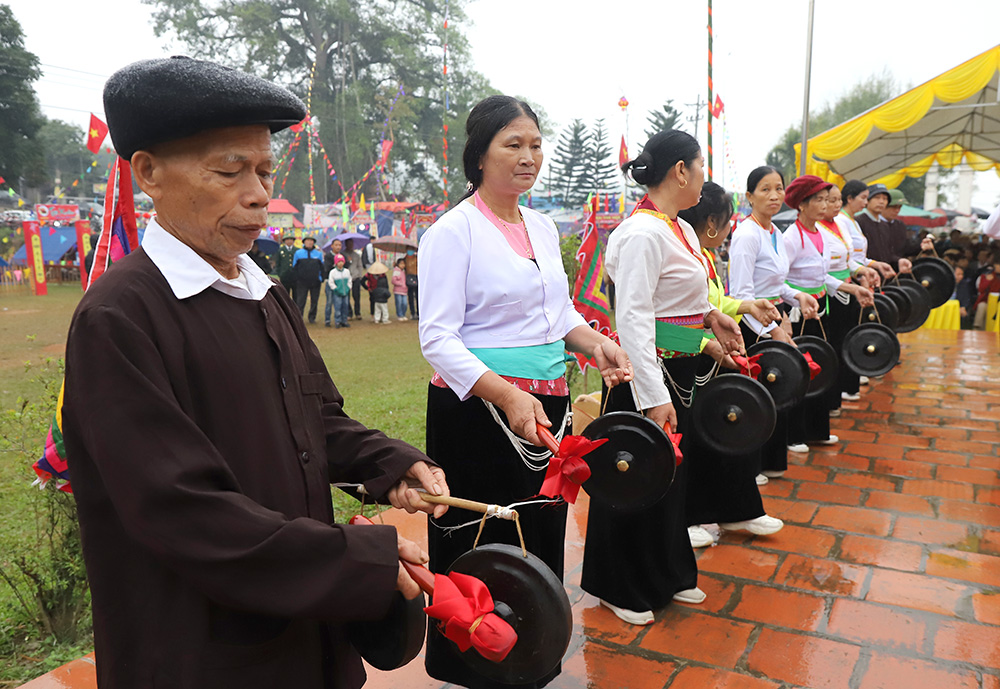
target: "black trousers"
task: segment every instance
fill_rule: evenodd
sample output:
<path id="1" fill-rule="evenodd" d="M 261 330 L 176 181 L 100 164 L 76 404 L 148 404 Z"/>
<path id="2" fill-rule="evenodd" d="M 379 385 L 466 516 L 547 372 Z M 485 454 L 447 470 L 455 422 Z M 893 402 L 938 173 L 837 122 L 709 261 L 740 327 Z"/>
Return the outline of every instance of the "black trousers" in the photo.
<path id="1" fill-rule="evenodd" d="M 354 305 L 353 310 L 355 316 L 360 317 L 361 313 L 361 282 L 362 278 L 352 279 L 352 286 L 351 286 L 353 302 Z"/>
<path id="2" fill-rule="evenodd" d="M 452 390 L 429 385 L 426 428 L 427 455 L 445 470 L 452 495 L 493 504 L 506 505 L 538 495 L 546 471 L 532 471 L 526 466 L 481 399 L 474 396 L 462 402 Z M 523 505 L 517 508 L 527 550 L 541 559 L 561 581 L 563 575 L 567 505 Z M 425 661 L 426 670 L 431 677 L 460 686 L 478 689 L 497 689 L 513 686 L 525 689 L 544 686 L 560 673 L 561 665 L 537 682 L 529 685 L 504 685 L 486 680 L 463 663 L 456 645 L 438 632 L 433 624 L 429 624 Z M 454 560 L 473 548 L 478 527 L 468 527 L 446 534 L 438 526 L 452 526 L 475 520 L 478 515 L 452 507 L 440 520 L 428 520 L 428 547 L 431 571 L 446 573 Z M 516 527 L 510 521 L 491 519 L 485 523 L 479 544 L 500 543 L 519 545 Z M 555 431 L 567 418 L 568 398 L 537 395 Z"/>
<path id="3" fill-rule="evenodd" d="M 789 444 L 795 444 L 827 440 L 830 435 L 829 411 L 840 407 L 840 393 L 839 386 L 835 384 L 822 396 L 804 400 L 802 404 L 792 407 L 789 411 Z M 829 317 L 825 314 L 820 320 L 811 319 L 804 321 L 804 334 L 824 338 L 824 332 L 827 338 L 830 332 Z M 803 328 L 802 321 L 792 324 L 793 331 L 797 336 Z M 824 300 L 820 300 L 821 308 Z"/>
<path id="4" fill-rule="evenodd" d="M 859 376 L 847 367 L 845 363 L 842 350 L 846 335 L 851 329 L 859 324 L 860 309 L 856 300 L 852 297 L 850 302 L 845 305 L 831 295 L 830 300 L 830 342 L 838 353 L 840 366 L 838 374 L 838 391 L 850 394 L 858 394 L 860 386 Z"/>
<path id="5" fill-rule="evenodd" d="M 787 452 L 789 424 L 787 411 L 778 411 L 775 428 L 770 438 L 760 451 L 760 469 L 768 471 L 787 471 Z M 745 344 L 749 348 L 758 341 L 759 336 L 745 324 L 745 321 L 741 321 L 740 325 Z"/>
<path id="6" fill-rule="evenodd" d="M 649 508 L 638 512 L 619 512 L 594 500 L 590 501 L 581 585 L 584 590 L 614 605 L 636 611 L 657 610 L 669 604 L 676 592 L 697 587 L 697 564 L 687 531 L 686 504 L 687 481 L 691 464 L 697 461 L 697 450 L 689 439 L 690 412 L 675 399 L 674 406 L 678 419 L 678 431 L 682 433 L 681 450 L 684 457 L 664 498 Z M 690 389 L 694 384 L 698 356 L 663 360 L 672 378 L 681 388 Z M 606 411 L 636 411 L 636 406 L 629 386 L 621 385 L 608 392 Z"/>
<path id="7" fill-rule="evenodd" d="M 320 283 L 308 284 L 300 282 L 297 286 L 293 299 L 305 318 L 305 308 L 307 296 L 310 298 L 310 307 L 308 315 L 308 319 L 309 323 L 315 323 L 319 305 Z"/>
<path id="8" fill-rule="evenodd" d="M 412 286 L 408 285 L 407 288 L 408 304 L 410 313 L 412 318 L 419 318 L 418 297 L 418 286 L 414 285 Z"/>

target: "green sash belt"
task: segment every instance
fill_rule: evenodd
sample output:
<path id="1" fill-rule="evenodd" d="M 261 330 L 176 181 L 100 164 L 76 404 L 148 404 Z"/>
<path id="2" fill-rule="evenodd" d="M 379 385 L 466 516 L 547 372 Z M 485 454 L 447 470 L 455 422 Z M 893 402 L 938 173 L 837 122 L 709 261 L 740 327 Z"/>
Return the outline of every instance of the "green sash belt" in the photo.
<path id="1" fill-rule="evenodd" d="M 823 301 L 821 305 L 820 315 L 826 314 L 829 304 L 827 291 L 825 285 L 811 288 L 801 287 L 786 280 L 786 284 L 795 290 L 800 292 L 804 292 L 817 297 L 817 300 L 822 297 Z"/>
<path id="2" fill-rule="evenodd" d="M 553 380 L 565 376 L 566 372 L 564 355 L 566 343 L 561 339 L 550 344 L 518 347 L 488 348 L 469 348 L 469 351 L 482 361 L 489 369 L 501 376 L 542 380 Z"/>
<path id="3" fill-rule="evenodd" d="M 851 273 L 850 269 L 841 270 L 833 271 L 829 274 L 839 280 L 843 281 L 847 281 L 851 278 Z"/>
<path id="4" fill-rule="evenodd" d="M 700 352 L 704 331 L 702 327 L 695 328 L 678 325 L 657 320 L 655 324 L 656 331 L 655 343 L 658 348 L 687 354 L 695 354 Z"/>

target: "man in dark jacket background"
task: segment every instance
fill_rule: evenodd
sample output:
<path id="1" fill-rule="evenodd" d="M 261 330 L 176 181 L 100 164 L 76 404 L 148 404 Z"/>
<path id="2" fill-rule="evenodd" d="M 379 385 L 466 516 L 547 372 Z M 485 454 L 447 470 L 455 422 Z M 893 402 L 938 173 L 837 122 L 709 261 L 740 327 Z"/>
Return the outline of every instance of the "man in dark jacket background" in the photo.
<path id="1" fill-rule="evenodd" d="M 306 236 L 303 240 L 303 248 L 296 251 L 293 262 L 293 267 L 296 283 L 295 302 L 304 316 L 307 295 L 310 299 L 310 307 L 308 315 L 309 324 L 315 323 L 318 309 L 320 287 L 323 282 L 323 257 L 321 252 L 315 248 L 315 238 Z"/>

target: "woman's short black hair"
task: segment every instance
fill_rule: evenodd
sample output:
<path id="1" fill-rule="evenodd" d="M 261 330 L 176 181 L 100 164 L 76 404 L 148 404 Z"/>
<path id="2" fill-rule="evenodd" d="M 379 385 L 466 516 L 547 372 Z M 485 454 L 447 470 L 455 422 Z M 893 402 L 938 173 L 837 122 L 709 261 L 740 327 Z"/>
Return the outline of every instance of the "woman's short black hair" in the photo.
<path id="1" fill-rule="evenodd" d="M 675 166 L 677 162 L 682 161 L 691 166 L 700 153 L 700 147 L 696 139 L 684 131 L 674 129 L 659 132 L 648 140 L 639 156 L 623 165 L 621 169 L 625 173 L 630 172 L 635 182 L 645 187 L 655 187 L 664 179 L 669 170 Z"/>
<path id="2" fill-rule="evenodd" d="M 678 216 L 687 222 L 698 232 L 705 231 L 709 218 L 714 218 L 717 227 L 724 226 L 731 219 L 733 212 L 732 198 L 723 187 L 710 181 L 703 185 L 699 203 L 695 206 L 678 212 Z"/>
<path id="3" fill-rule="evenodd" d="M 868 185 L 859 180 L 850 180 L 844 184 L 841 190 L 843 200 L 845 204 L 852 199 L 856 197 L 864 191 L 868 189 Z"/>
<path id="4" fill-rule="evenodd" d="M 528 104 L 513 97 L 502 95 L 492 95 L 477 103 L 470 112 L 466 124 L 466 142 L 463 154 L 463 164 L 465 177 L 471 183 L 473 192 L 482 184 L 483 173 L 479 166 L 481 160 L 486 153 L 495 135 L 520 116 L 527 116 L 540 128 L 538 117 Z M 471 196 L 472 191 L 465 196 Z"/>
<path id="5" fill-rule="evenodd" d="M 785 180 L 782 173 L 773 166 L 765 165 L 756 168 L 750 173 L 747 179 L 747 193 L 754 193 L 757 187 L 763 178 L 773 173 L 777 173 L 781 181 L 782 185 L 785 185 Z"/>

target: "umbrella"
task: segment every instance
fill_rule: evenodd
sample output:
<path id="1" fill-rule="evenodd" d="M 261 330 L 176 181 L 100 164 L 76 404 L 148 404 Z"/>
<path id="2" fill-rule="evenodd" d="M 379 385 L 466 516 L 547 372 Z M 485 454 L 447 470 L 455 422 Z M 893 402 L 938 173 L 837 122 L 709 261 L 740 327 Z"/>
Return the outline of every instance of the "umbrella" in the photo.
<path id="1" fill-rule="evenodd" d="M 366 246 L 371 239 L 370 235 L 354 232 L 344 232 L 334 237 L 322 247 L 324 251 L 328 249 L 332 246 L 333 241 L 338 239 L 346 243 L 347 240 L 354 240 L 354 249 L 359 250 Z"/>
<path id="2" fill-rule="evenodd" d="M 948 224 L 948 216 L 940 212 L 929 211 L 919 208 L 903 204 L 897 218 L 907 225 L 912 225 L 924 227 L 939 227 Z"/>
<path id="3" fill-rule="evenodd" d="M 397 253 L 405 253 L 410 250 L 417 250 L 417 241 L 397 235 L 390 235 L 373 240 L 372 244 L 376 248 L 382 251 Z"/>

